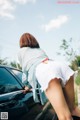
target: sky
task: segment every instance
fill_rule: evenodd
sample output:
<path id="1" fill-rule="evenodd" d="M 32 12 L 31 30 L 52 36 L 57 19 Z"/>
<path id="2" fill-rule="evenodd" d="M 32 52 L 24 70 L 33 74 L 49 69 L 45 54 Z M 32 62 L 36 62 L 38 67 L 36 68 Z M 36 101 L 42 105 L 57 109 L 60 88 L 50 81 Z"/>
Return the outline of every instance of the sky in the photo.
<path id="1" fill-rule="evenodd" d="M 59 47 L 61 44 L 63 39 L 65 39 L 68 41 L 71 37 L 73 40 L 73 46 L 76 51 L 79 50 L 80 46 L 80 0 L 0 0 L 0 57 L 3 58 L 7 58 L 7 60 L 12 61 L 17 61 L 17 55 L 20 48 L 19 47 L 19 40 L 22 34 L 26 32 L 31 33 L 38 41 L 42 49 L 46 52 L 49 57 L 49 58 L 61 61 L 65 61 L 65 59 L 63 56 L 59 56 L 58 57 L 57 52 L 59 52 Z"/>

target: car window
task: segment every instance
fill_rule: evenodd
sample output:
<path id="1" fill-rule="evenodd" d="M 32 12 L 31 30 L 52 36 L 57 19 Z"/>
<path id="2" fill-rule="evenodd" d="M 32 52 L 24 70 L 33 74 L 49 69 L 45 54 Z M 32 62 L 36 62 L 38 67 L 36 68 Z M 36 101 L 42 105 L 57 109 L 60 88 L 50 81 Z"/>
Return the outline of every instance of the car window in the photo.
<path id="1" fill-rule="evenodd" d="M 28 87 L 32 87 L 31 86 L 28 81 L 26 75 L 26 74 L 21 71 L 15 69 L 11 69 L 14 74 L 18 77 L 21 83 L 23 83 L 24 87 L 26 84 Z"/>
<path id="2" fill-rule="evenodd" d="M 26 74 L 18 70 L 12 69 L 12 71 L 19 79 L 23 84 L 26 80 L 27 82 Z"/>
<path id="3" fill-rule="evenodd" d="M 20 70 L 11 69 L 14 74 L 18 77 L 21 82 L 22 82 L 22 78 L 23 72 L 19 71 Z"/>
<path id="4" fill-rule="evenodd" d="M 11 74 L 10 75 L 10 71 L 9 73 L 5 68 L 0 68 L 0 94 L 6 93 L 18 90 L 22 89 L 22 88 L 18 82 L 17 81 L 15 77 Z"/>

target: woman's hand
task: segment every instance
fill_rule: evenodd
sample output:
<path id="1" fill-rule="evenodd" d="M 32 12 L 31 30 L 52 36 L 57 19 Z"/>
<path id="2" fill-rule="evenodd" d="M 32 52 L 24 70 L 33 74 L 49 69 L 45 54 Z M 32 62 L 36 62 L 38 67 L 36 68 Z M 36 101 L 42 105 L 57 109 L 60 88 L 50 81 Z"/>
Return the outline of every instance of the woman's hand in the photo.
<path id="1" fill-rule="evenodd" d="M 23 93 L 28 93 L 26 92 L 33 91 L 27 86 L 25 86 L 24 89 L 23 91 L 22 89 Z"/>
<path id="2" fill-rule="evenodd" d="M 27 86 L 26 85 L 24 89 L 27 91 L 29 91 L 31 89 Z"/>

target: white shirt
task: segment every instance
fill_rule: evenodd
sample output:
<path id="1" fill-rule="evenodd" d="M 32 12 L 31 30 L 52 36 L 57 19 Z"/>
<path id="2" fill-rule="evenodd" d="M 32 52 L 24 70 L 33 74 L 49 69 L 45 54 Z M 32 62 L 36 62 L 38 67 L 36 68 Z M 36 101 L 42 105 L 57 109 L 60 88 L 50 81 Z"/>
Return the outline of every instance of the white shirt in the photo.
<path id="1" fill-rule="evenodd" d="M 38 60 L 36 59 L 42 59 L 42 57 L 44 61 L 44 57 L 48 57 L 44 51 L 42 49 L 38 48 L 22 47 L 24 48 L 21 48 L 18 54 L 18 58 L 22 67 L 22 69 L 23 71 L 28 70 L 29 70 L 29 69 L 32 65 L 33 64 Z"/>
<path id="2" fill-rule="evenodd" d="M 35 76 L 35 72 L 36 66 L 42 62 L 45 58 L 49 58 L 48 57 L 44 51 L 42 49 L 38 48 L 36 48 L 24 47 L 20 49 L 18 56 L 18 58 L 22 67 L 22 71 L 26 74 L 26 79 L 27 77 L 26 81 L 28 81 L 32 87 L 33 89 L 33 97 L 35 102 L 39 102 L 36 90 L 37 89 L 37 85 L 40 86 L 38 84 L 38 82 Z M 41 103 L 44 104 L 43 93 L 41 91 L 40 87 L 39 87 L 38 88 L 39 90 Z"/>

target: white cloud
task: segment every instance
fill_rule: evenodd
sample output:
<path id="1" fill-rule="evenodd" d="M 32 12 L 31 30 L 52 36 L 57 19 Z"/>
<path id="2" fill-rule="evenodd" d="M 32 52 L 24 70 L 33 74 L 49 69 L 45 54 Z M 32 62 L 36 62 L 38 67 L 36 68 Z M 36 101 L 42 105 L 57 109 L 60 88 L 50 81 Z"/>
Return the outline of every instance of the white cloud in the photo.
<path id="1" fill-rule="evenodd" d="M 16 8 L 15 7 L 11 1 L 12 0 L 0 0 L 0 17 L 6 17 L 12 19 L 15 17 L 12 15 L 12 11 Z"/>
<path id="2" fill-rule="evenodd" d="M 21 4 L 25 4 L 30 2 L 35 3 L 37 1 L 35 0 L 15 0 L 13 1 Z"/>
<path id="3" fill-rule="evenodd" d="M 31 2 L 31 3 L 35 3 L 37 1 L 35 0 L 0 0 L 0 17 L 2 17 L 10 19 L 14 19 L 15 17 L 12 12 L 15 10 L 17 5 L 16 4 L 16 3 L 21 4 L 25 4 Z"/>
<path id="4" fill-rule="evenodd" d="M 50 20 L 48 24 L 42 25 L 41 28 L 47 32 L 53 29 L 58 28 L 59 28 L 68 21 L 69 17 L 68 19 L 68 16 L 64 15 L 60 15 L 62 16 L 59 16 L 55 19 Z"/>

